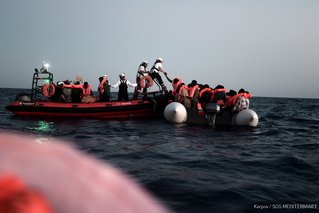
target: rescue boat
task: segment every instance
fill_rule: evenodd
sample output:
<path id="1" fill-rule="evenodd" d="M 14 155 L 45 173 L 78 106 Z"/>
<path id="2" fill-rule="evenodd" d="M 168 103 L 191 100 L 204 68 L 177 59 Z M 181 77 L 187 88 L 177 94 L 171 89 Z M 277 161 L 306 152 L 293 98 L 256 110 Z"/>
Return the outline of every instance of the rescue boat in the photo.
<path id="1" fill-rule="evenodd" d="M 120 101 L 101 102 L 91 103 L 60 103 L 42 100 L 33 101 L 27 102 L 18 100 L 11 103 L 4 108 L 19 116 L 29 116 L 52 117 L 90 117 L 110 119 L 137 118 L 146 118 L 155 114 L 156 114 L 153 109 L 154 107 L 154 102 L 150 100 L 142 100 Z"/>
<path id="2" fill-rule="evenodd" d="M 160 101 L 157 100 L 160 94 L 156 94 L 155 92 L 151 93 L 151 97 L 148 97 L 141 99 L 125 101 L 119 101 L 97 102 L 85 103 L 81 102 L 77 103 L 59 102 L 51 101 L 49 97 L 54 93 L 53 74 L 49 72 L 47 67 L 43 66 L 40 70 L 36 69 L 33 76 L 33 80 L 31 94 L 18 94 L 15 100 L 6 106 L 5 108 L 18 116 L 28 116 L 51 117 L 87 117 L 109 119 L 147 118 L 153 116 L 157 116 L 161 110 Z M 164 109 L 162 105 L 162 112 Z"/>

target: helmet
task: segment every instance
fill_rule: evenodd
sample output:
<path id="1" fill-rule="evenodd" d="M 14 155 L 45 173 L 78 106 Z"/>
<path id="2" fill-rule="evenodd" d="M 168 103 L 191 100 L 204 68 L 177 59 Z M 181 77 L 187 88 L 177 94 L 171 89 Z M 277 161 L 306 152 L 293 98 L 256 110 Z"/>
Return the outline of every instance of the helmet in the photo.
<path id="1" fill-rule="evenodd" d="M 163 59 L 159 57 L 159 58 L 156 59 L 156 61 L 163 62 Z"/>
<path id="2" fill-rule="evenodd" d="M 125 76 L 126 75 L 122 72 L 119 76 L 120 78 L 124 78 Z"/>
<path id="3" fill-rule="evenodd" d="M 147 61 L 143 61 L 142 64 L 142 65 L 147 66 L 148 66 L 148 62 Z"/>

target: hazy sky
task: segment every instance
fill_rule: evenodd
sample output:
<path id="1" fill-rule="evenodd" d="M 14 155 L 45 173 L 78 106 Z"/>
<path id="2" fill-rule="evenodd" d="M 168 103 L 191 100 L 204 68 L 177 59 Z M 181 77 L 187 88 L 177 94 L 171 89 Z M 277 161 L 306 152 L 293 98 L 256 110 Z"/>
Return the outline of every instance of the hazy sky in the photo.
<path id="1" fill-rule="evenodd" d="M 319 0 L 173 0 L 115 0 L 111 1 L 103 0 L 0 0 L 0 70 L 1 74 L 0 87 L 31 88 L 34 67 L 40 67 L 43 60 L 51 64 L 50 71 L 54 72 L 54 81 L 68 79 L 73 80 L 78 73 L 96 89 L 98 84 L 98 77 L 105 74 L 109 75 L 111 83 L 115 84 L 121 72 L 125 72 L 129 81 L 134 81 L 138 65 L 144 60 L 148 61 L 151 67 L 156 57 L 162 57 L 164 61 L 163 66 L 171 78 L 180 77 L 186 84 L 195 79 L 200 83 L 206 83 L 213 87 L 221 83 L 228 89 L 238 90 L 242 87 L 248 90 L 256 96 L 283 97 L 304 97 L 319 98 Z"/>

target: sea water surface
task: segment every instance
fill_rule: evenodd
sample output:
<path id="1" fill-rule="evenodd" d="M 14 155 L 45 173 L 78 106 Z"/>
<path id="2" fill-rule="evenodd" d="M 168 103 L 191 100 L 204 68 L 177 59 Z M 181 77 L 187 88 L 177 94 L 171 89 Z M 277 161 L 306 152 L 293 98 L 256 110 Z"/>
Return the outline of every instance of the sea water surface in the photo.
<path id="1" fill-rule="evenodd" d="M 108 120 L 60 118 L 53 119 L 35 118 L 24 118 L 13 115 L 4 108 L 20 92 L 29 92 L 29 90 L 1 88 L 0 93 L 0 131 L 17 131 L 34 135 L 44 142 L 52 137 L 65 140 L 83 151 L 115 166 L 131 176 L 174 212 L 187 213 L 218 212 L 308 212 L 310 209 L 303 209 L 290 204 L 317 204 L 317 212 L 319 208 L 319 99 L 275 98 L 255 97 L 251 98 L 251 108 L 255 110 L 259 116 L 260 121 L 257 128 L 245 128 L 241 127 L 221 128 L 184 124 L 175 125 L 162 119 Z M 262 206 L 269 208 L 261 210 Z"/>

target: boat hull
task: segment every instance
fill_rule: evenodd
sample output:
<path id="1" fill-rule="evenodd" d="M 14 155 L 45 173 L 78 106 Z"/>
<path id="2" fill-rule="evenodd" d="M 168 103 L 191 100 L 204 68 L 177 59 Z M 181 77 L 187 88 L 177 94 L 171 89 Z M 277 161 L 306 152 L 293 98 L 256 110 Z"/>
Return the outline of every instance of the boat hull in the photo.
<path id="1" fill-rule="evenodd" d="M 112 119 L 139 118 L 146 118 L 150 116 L 154 116 L 156 114 L 153 109 L 154 109 L 154 102 L 147 100 L 134 100 L 130 101 L 115 101 L 107 102 L 85 103 L 62 103 L 46 101 L 24 102 L 20 101 L 16 101 L 9 104 L 6 109 L 19 116 L 28 116 L 51 117 L 88 117 L 97 118 Z"/>

